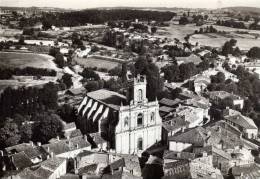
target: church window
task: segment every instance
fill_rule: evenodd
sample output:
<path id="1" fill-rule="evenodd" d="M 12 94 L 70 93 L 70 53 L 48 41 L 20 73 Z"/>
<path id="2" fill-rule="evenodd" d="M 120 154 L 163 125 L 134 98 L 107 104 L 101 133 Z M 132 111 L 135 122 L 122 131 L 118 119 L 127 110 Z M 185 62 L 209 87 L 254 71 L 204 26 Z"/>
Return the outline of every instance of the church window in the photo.
<path id="1" fill-rule="evenodd" d="M 143 150 L 143 139 L 142 138 L 138 138 L 138 141 L 137 146 L 138 150 Z"/>
<path id="2" fill-rule="evenodd" d="M 124 122 L 124 127 L 127 127 L 129 122 L 128 117 L 125 117 Z"/>
<path id="3" fill-rule="evenodd" d="M 154 122 L 155 118 L 155 113 L 153 111 L 151 114 L 151 122 Z"/>
<path id="4" fill-rule="evenodd" d="M 138 92 L 138 101 L 142 101 L 143 99 L 143 93 L 142 89 L 139 89 Z"/>
<path id="5" fill-rule="evenodd" d="M 137 126 L 142 126 L 143 124 L 143 114 L 141 113 L 139 113 L 137 117 Z"/>

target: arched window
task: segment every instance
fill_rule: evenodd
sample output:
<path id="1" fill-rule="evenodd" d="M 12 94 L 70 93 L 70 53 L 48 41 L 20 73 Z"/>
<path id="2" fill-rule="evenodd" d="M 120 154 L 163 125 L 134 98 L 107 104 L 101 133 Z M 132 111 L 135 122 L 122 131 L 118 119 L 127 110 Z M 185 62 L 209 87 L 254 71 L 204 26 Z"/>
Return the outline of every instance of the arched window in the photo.
<path id="1" fill-rule="evenodd" d="M 143 114 L 141 113 L 139 113 L 137 117 L 137 126 L 142 126 L 143 124 Z"/>
<path id="2" fill-rule="evenodd" d="M 128 117 L 125 117 L 124 122 L 124 127 L 128 127 L 128 123 L 129 123 Z"/>
<path id="3" fill-rule="evenodd" d="M 151 122 L 154 122 L 155 120 L 155 113 L 153 111 L 151 114 L 151 119 L 150 117 Z"/>
<path id="4" fill-rule="evenodd" d="M 139 89 L 138 92 L 138 101 L 142 101 L 143 99 L 143 93 L 142 89 Z"/>
<path id="5" fill-rule="evenodd" d="M 143 150 L 143 140 L 140 136 L 140 138 L 138 138 L 137 145 L 138 150 Z"/>

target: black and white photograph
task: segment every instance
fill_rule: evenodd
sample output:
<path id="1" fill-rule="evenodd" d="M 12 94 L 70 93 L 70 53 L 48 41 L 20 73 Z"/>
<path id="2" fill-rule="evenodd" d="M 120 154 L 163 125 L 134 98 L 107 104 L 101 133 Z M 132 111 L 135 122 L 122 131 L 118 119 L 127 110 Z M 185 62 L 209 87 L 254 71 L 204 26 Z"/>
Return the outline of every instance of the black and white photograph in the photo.
<path id="1" fill-rule="evenodd" d="M 0 179 L 260 179 L 260 91 L 260 0 L 0 0 Z"/>

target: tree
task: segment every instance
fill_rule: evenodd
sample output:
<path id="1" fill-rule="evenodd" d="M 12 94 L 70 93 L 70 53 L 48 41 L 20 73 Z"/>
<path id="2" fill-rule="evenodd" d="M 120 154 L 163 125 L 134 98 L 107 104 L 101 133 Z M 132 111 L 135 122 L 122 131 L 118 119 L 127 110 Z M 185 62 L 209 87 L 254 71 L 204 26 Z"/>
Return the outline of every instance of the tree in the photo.
<path id="1" fill-rule="evenodd" d="M 184 16 L 180 18 L 179 23 L 181 25 L 185 25 L 189 23 L 189 21 L 187 17 L 185 16 Z"/>
<path id="2" fill-rule="evenodd" d="M 46 143 L 52 138 L 54 138 L 58 136 L 62 136 L 63 135 L 62 130 L 63 128 L 61 120 L 59 116 L 55 114 L 49 112 L 46 112 L 42 113 L 38 113 L 35 117 L 40 121 L 38 125 L 35 127 L 34 132 L 33 140 L 36 142 L 41 141 L 39 142 Z"/>
<path id="3" fill-rule="evenodd" d="M 86 90 L 89 92 L 98 90 L 103 88 L 104 86 L 104 81 L 103 80 L 99 80 L 97 81 L 88 81 L 86 85 L 85 86 Z"/>
<path id="4" fill-rule="evenodd" d="M 188 79 L 196 74 L 197 74 L 198 71 L 194 63 L 190 62 L 192 63 L 188 63 L 184 64 L 184 63 L 179 66 L 180 72 L 180 79 L 183 81 L 187 79 Z"/>
<path id="5" fill-rule="evenodd" d="M 39 97 L 38 97 L 41 104 L 45 106 L 45 108 L 50 109 L 56 109 L 57 107 L 57 102 L 58 98 L 57 91 L 58 93 L 58 88 L 54 83 L 50 82 L 46 84 L 45 84 L 43 88 L 41 89 L 39 93 Z"/>
<path id="6" fill-rule="evenodd" d="M 68 123 L 71 122 L 75 122 L 77 118 L 76 111 L 76 109 L 72 107 L 72 106 L 68 104 L 65 104 L 63 105 L 59 108 L 57 112 L 59 116 L 60 116 L 62 120 Z"/>
<path id="7" fill-rule="evenodd" d="M 25 125 L 21 125 L 20 130 L 21 139 L 20 142 L 24 142 L 27 143 L 32 140 L 33 132 L 33 125 L 31 124 L 23 124 Z"/>
<path id="8" fill-rule="evenodd" d="M 180 79 L 180 71 L 178 65 L 174 64 L 173 65 L 167 66 L 163 68 L 162 67 L 162 72 L 164 73 L 164 77 L 167 81 L 168 79 L 168 82 L 178 82 Z"/>
<path id="9" fill-rule="evenodd" d="M 238 42 L 234 39 L 230 39 L 232 40 L 225 42 L 224 46 L 222 48 L 222 55 L 227 56 L 229 54 L 233 54 L 233 48 L 236 44 Z"/>
<path id="10" fill-rule="evenodd" d="M 21 136 L 20 136 L 18 127 L 16 123 L 11 118 L 7 118 L 5 122 L 0 126 L 0 147 L 1 149 L 18 144 L 18 143 L 20 140 Z"/>
<path id="11" fill-rule="evenodd" d="M 96 80 L 100 80 L 100 77 L 99 76 L 93 69 L 89 68 L 84 68 L 83 72 L 80 74 L 86 79 L 98 81 Z"/>
<path id="12" fill-rule="evenodd" d="M 65 61 L 63 55 L 61 53 L 57 53 L 55 57 L 54 63 L 55 62 L 59 68 L 63 68 L 65 65 Z"/>
<path id="13" fill-rule="evenodd" d="M 215 76 L 211 76 L 211 82 L 214 83 L 224 83 L 225 81 L 225 76 L 223 72 L 218 72 Z"/>
<path id="14" fill-rule="evenodd" d="M 61 80 L 66 86 L 68 90 L 73 84 L 72 77 L 73 76 L 67 73 L 66 73 L 62 76 Z"/>
<path id="15" fill-rule="evenodd" d="M 210 65 L 209 62 L 210 61 L 206 59 L 204 60 L 203 61 L 199 63 L 198 67 L 201 71 L 205 71 L 205 70 L 209 69 Z"/>
<path id="16" fill-rule="evenodd" d="M 21 35 L 18 42 L 19 45 L 25 45 L 24 37 L 25 36 Z"/>
<path id="17" fill-rule="evenodd" d="M 247 56 L 251 58 L 260 58 L 260 47 L 253 47 L 248 51 Z"/>
<path id="18" fill-rule="evenodd" d="M 152 26 L 151 28 L 151 32 L 152 34 L 156 33 L 157 29 L 157 27 L 156 26 Z"/>

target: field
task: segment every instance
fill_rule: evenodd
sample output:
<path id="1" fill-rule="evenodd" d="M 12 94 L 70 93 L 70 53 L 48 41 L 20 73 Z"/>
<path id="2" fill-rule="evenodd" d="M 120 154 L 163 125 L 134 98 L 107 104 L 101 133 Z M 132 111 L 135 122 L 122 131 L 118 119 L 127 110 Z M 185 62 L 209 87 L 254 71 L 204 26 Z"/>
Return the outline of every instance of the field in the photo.
<path id="1" fill-rule="evenodd" d="M 254 34 L 259 34 L 260 36 L 260 31 L 253 30 L 239 29 L 232 28 L 228 27 L 212 25 L 219 31 L 224 31 L 228 33 L 222 35 L 218 34 L 198 34 L 191 36 L 190 41 L 192 44 L 196 44 L 197 41 L 200 45 L 203 45 L 215 47 L 222 47 L 224 43 L 232 38 L 236 39 L 238 47 L 242 50 L 248 50 L 252 47 L 256 46 L 260 46 L 260 38 L 256 39 L 255 38 Z M 208 26 L 210 25 L 196 26 L 194 24 L 182 25 L 176 25 L 172 24 L 168 27 L 165 27 L 159 28 L 160 35 L 158 36 L 166 37 L 172 39 L 176 38 L 180 40 L 180 41 L 184 41 L 184 37 L 188 34 L 192 34 L 195 30 L 199 30 L 199 28 Z M 241 34 L 237 33 L 237 31 L 244 32 L 248 32 L 248 34 Z"/>
<path id="2" fill-rule="evenodd" d="M 29 53 L 25 53 L 7 52 L 0 52 L 0 67 L 3 68 L 21 68 L 28 67 L 43 68 L 47 68 L 57 70 L 57 68 L 54 62 L 53 61 L 53 57 L 52 57 L 48 55 L 39 54 Z"/>
<path id="3" fill-rule="evenodd" d="M 78 64 L 83 66 L 86 67 L 91 67 L 104 68 L 108 70 L 109 70 L 121 64 L 119 62 L 115 62 L 102 59 L 91 57 L 88 58 L 75 58 L 75 60 Z"/>

